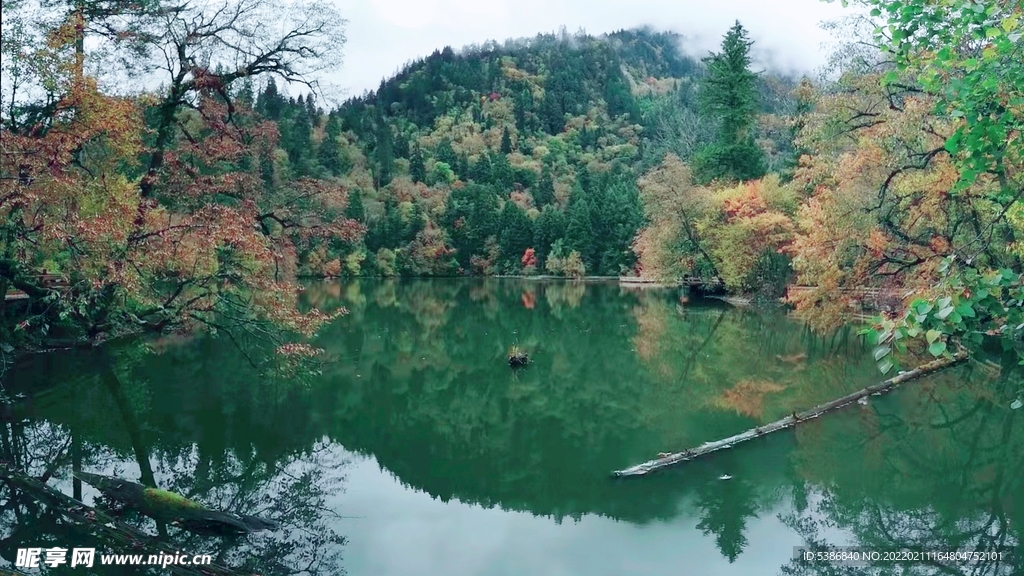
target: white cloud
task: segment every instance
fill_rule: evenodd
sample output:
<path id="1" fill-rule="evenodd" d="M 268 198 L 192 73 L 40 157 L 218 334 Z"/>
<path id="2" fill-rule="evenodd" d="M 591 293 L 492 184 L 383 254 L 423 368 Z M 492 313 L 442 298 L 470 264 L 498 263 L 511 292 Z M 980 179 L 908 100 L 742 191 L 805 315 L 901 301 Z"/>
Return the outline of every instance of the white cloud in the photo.
<path id="1" fill-rule="evenodd" d="M 424 28 L 433 25 L 439 2 L 435 0 L 370 0 L 376 15 L 386 23 L 403 28 Z"/>
<path id="2" fill-rule="evenodd" d="M 827 52 L 820 46 L 830 38 L 817 25 L 823 20 L 833 19 L 850 13 L 838 4 L 812 0 L 654 0 L 468 0 L 355 0 L 339 4 L 340 11 L 349 20 L 345 67 L 331 78 L 332 82 L 347 88 L 351 96 L 375 88 L 383 77 L 390 76 L 403 64 L 449 45 L 455 48 L 492 40 L 533 36 L 540 32 L 552 32 L 564 25 L 570 32 L 582 28 L 593 34 L 646 25 L 662 30 L 671 30 L 685 35 L 687 51 L 700 56 L 717 47 L 726 31 L 737 18 L 750 31 L 759 65 L 787 71 L 809 72 L 825 62 Z"/>

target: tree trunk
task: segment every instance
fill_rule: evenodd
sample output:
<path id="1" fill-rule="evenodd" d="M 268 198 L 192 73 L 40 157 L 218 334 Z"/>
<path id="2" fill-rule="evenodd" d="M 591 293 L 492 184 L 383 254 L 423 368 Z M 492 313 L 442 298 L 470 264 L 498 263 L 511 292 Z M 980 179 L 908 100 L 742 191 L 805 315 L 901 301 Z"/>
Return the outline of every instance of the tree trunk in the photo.
<path id="1" fill-rule="evenodd" d="M 887 392 L 903 383 L 938 371 L 962 362 L 968 358 L 967 352 L 959 352 L 952 357 L 932 361 L 877 384 L 799 413 L 794 413 L 782 419 L 715 442 L 705 443 L 697 447 L 674 453 L 624 469 L 613 472 L 615 477 L 640 476 L 720 450 L 730 448 L 739 443 L 761 437 L 767 434 L 788 428 L 851 404 L 869 396 Z"/>
<path id="2" fill-rule="evenodd" d="M 155 555 L 162 554 L 173 556 L 181 551 L 129 525 L 114 519 L 101 510 L 89 506 L 25 474 L 0 463 L 0 477 L 12 487 L 31 495 L 34 500 L 44 503 L 50 510 L 66 519 L 71 523 L 94 534 L 108 544 L 122 549 L 124 553 Z M 195 567 L 172 565 L 166 569 L 174 574 L 218 576 L 238 576 L 249 573 L 214 564 Z"/>

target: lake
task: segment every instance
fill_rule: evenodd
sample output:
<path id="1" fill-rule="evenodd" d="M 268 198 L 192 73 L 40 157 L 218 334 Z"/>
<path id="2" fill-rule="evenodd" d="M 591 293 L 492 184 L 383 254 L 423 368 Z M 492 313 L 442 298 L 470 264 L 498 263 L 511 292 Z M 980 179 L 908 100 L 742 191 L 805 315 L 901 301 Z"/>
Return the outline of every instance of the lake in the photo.
<path id="1" fill-rule="evenodd" d="M 100 493 L 71 479 L 72 469 L 120 476 L 178 492 L 210 507 L 278 519 L 282 528 L 239 539 L 199 536 L 126 513 L 125 519 L 191 553 L 210 552 L 221 562 L 268 574 L 298 573 L 391 576 L 527 575 L 1024 574 L 1023 554 L 995 560 L 928 560 L 844 566 L 794 560 L 796 546 L 858 546 L 879 552 L 899 549 L 1008 551 L 1020 542 L 1024 528 L 1024 410 L 1009 409 L 1023 381 L 1016 363 L 994 353 L 809 423 L 646 477 L 615 480 L 612 471 L 693 445 L 731 435 L 875 383 L 881 379 L 854 326 L 823 336 L 777 311 L 738 308 L 665 289 L 627 290 L 614 283 L 541 282 L 511 279 L 367 280 L 310 284 L 304 301 L 323 310 L 348 309 L 313 342 L 324 351 L 315 363 L 276 357 L 272 348 L 247 335 L 176 337 L 28 358 L 2 376 L 7 395 L 19 398 L 4 412 L 0 457 L 92 504 Z M 19 547 L 92 545 L 92 537 L 35 506 L 27 496 L 0 486 L 0 566 L 10 566 Z M 530 354 L 530 366 L 513 371 L 506 360 L 513 344 Z"/>

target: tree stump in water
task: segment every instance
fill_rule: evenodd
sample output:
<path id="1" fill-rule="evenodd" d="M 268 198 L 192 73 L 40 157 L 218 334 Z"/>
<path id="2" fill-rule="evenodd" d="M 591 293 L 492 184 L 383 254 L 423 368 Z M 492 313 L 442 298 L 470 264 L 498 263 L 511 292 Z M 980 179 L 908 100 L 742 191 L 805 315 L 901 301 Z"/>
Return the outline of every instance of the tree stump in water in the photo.
<path id="1" fill-rule="evenodd" d="M 527 353 L 517 353 L 509 356 L 508 360 L 510 366 L 514 368 L 524 366 L 528 364 L 529 360 Z"/>

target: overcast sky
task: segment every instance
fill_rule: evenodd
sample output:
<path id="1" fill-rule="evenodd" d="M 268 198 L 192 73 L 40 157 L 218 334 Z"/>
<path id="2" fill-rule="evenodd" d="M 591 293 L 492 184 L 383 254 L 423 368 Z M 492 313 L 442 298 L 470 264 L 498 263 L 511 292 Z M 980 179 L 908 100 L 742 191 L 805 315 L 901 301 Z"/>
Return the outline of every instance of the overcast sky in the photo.
<path id="1" fill-rule="evenodd" d="M 345 61 L 340 71 L 332 75 L 329 81 L 353 96 L 378 86 L 382 78 L 390 76 L 405 63 L 450 44 L 454 48 L 488 41 L 533 36 L 540 32 L 552 32 L 564 25 L 571 33 L 581 28 L 594 35 L 619 29 L 648 25 L 660 30 L 672 30 L 685 36 L 684 48 L 687 52 L 702 56 L 719 45 L 726 31 L 737 18 L 750 31 L 759 64 L 781 71 L 809 72 L 823 64 L 827 52 L 821 45 L 829 40 L 829 35 L 818 27 L 819 22 L 849 14 L 838 2 L 828 3 L 817 0 L 373 0 L 337 0 L 339 9 L 348 20 Z"/>

